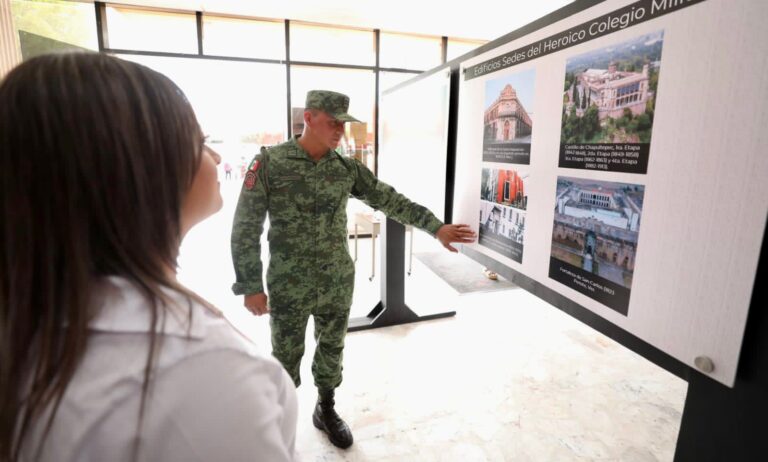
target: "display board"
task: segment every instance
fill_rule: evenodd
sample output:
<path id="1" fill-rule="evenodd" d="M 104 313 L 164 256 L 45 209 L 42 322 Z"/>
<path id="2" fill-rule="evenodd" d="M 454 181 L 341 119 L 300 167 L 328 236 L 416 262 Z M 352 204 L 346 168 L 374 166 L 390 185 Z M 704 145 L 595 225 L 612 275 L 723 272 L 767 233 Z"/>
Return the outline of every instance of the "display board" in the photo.
<path id="1" fill-rule="evenodd" d="M 454 222 L 472 223 L 480 238 L 471 248 L 551 289 L 693 368 L 697 358 L 709 358 L 715 366 L 708 375 L 726 385 L 733 386 L 768 210 L 768 157 L 764 152 L 768 136 L 768 84 L 768 30 L 763 23 L 768 14 L 768 2 L 717 0 L 608 0 L 460 63 L 463 76 L 459 91 Z"/>
<path id="2" fill-rule="evenodd" d="M 447 147 L 448 107 L 450 84 L 450 75 L 447 71 L 436 73 L 406 85 L 395 87 L 382 95 L 380 106 L 381 139 L 379 145 L 379 177 L 412 200 L 428 208 L 441 220 L 445 220 L 446 158 Z"/>

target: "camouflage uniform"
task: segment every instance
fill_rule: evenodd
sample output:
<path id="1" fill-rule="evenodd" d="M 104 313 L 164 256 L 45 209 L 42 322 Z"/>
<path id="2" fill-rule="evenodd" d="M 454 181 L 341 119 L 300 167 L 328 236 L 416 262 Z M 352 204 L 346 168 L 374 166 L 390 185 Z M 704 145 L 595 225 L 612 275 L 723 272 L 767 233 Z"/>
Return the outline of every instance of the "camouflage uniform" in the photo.
<path id="1" fill-rule="evenodd" d="M 284 366 L 298 387 L 300 383 L 300 362 L 304 352 L 305 333 L 309 315 L 314 316 L 316 348 L 312 368 L 315 384 L 320 390 L 334 390 L 342 381 L 342 355 L 354 285 L 354 263 L 349 255 L 346 206 L 350 194 L 401 223 L 419 227 L 434 235 L 443 224 L 428 209 L 413 202 L 376 178 L 362 163 L 330 150 L 316 163 L 296 140 L 296 138 L 258 154 L 250 165 L 235 213 L 232 236 L 232 252 L 237 281 L 233 286 L 234 294 L 252 294 L 263 292 L 260 238 L 265 218 L 269 213 L 270 224 L 268 238 L 271 257 L 267 275 L 267 285 L 269 292 L 273 354 Z M 333 117 L 340 113 L 328 111 Z M 347 113 L 345 104 L 341 113 Z"/>

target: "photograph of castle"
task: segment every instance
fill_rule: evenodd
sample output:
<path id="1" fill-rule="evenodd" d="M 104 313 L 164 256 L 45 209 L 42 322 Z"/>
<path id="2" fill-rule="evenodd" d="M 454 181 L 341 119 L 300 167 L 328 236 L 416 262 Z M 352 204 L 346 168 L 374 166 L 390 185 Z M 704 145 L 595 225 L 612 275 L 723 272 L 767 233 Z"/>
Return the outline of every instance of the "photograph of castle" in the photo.
<path id="1" fill-rule="evenodd" d="M 572 57 L 566 61 L 561 130 L 561 143 L 568 144 L 632 143 L 650 143 L 652 130 L 663 43 L 663 31 L 658 31 Z"/>
<path id="2" fill-rule="evenodd" d="M 528 70 L 493 80 L 489 80 L 486 84 L 485 93 L 485 107 L 483 119 L 483 161 L 525 164 L 530 164 L 530 148 L 533 126 L 535 70 Z"/>
<path id="3" fill-rule="evenodd" d="M 526 210 L 527 206 L 527 196 L 525 185 L 528 174 L 522 174 L 515 170 L 505 170 L 486 168 L 482 169 L 481 186 L 481 199 L 486 201 L 513 207 L 522 210 Z"/>

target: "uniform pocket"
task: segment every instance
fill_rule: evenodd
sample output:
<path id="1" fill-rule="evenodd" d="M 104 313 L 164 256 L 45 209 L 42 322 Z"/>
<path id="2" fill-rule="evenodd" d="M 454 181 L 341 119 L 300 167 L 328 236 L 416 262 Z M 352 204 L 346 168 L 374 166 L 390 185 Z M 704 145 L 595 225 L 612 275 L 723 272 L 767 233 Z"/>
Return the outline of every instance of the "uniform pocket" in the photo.
<path id="1" fill-rule="evenodd" d="M 276 175 L 269 178 L 270 185 L 272 190 L 281 191 L 291 189 L 295 185 L 304 179 L 299 175 L 293 175 Z"/>

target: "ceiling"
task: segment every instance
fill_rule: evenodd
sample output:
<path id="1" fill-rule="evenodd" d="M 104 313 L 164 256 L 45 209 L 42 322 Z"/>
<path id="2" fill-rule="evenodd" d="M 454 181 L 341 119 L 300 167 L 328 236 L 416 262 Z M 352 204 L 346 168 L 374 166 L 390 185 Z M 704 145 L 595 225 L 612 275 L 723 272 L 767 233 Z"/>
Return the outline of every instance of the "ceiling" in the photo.
<path id="1" fill-rule="evenodd" d="M 485 40 L 492 40 L 529 23 L 571 2 L 573 0 L 480 0 L 456 3 L 421 0 L 118 0 L 114 3 L 146 6 L 169 9 L 189 10 L 266 18 L 288 19 L 402 32 Z"/>

